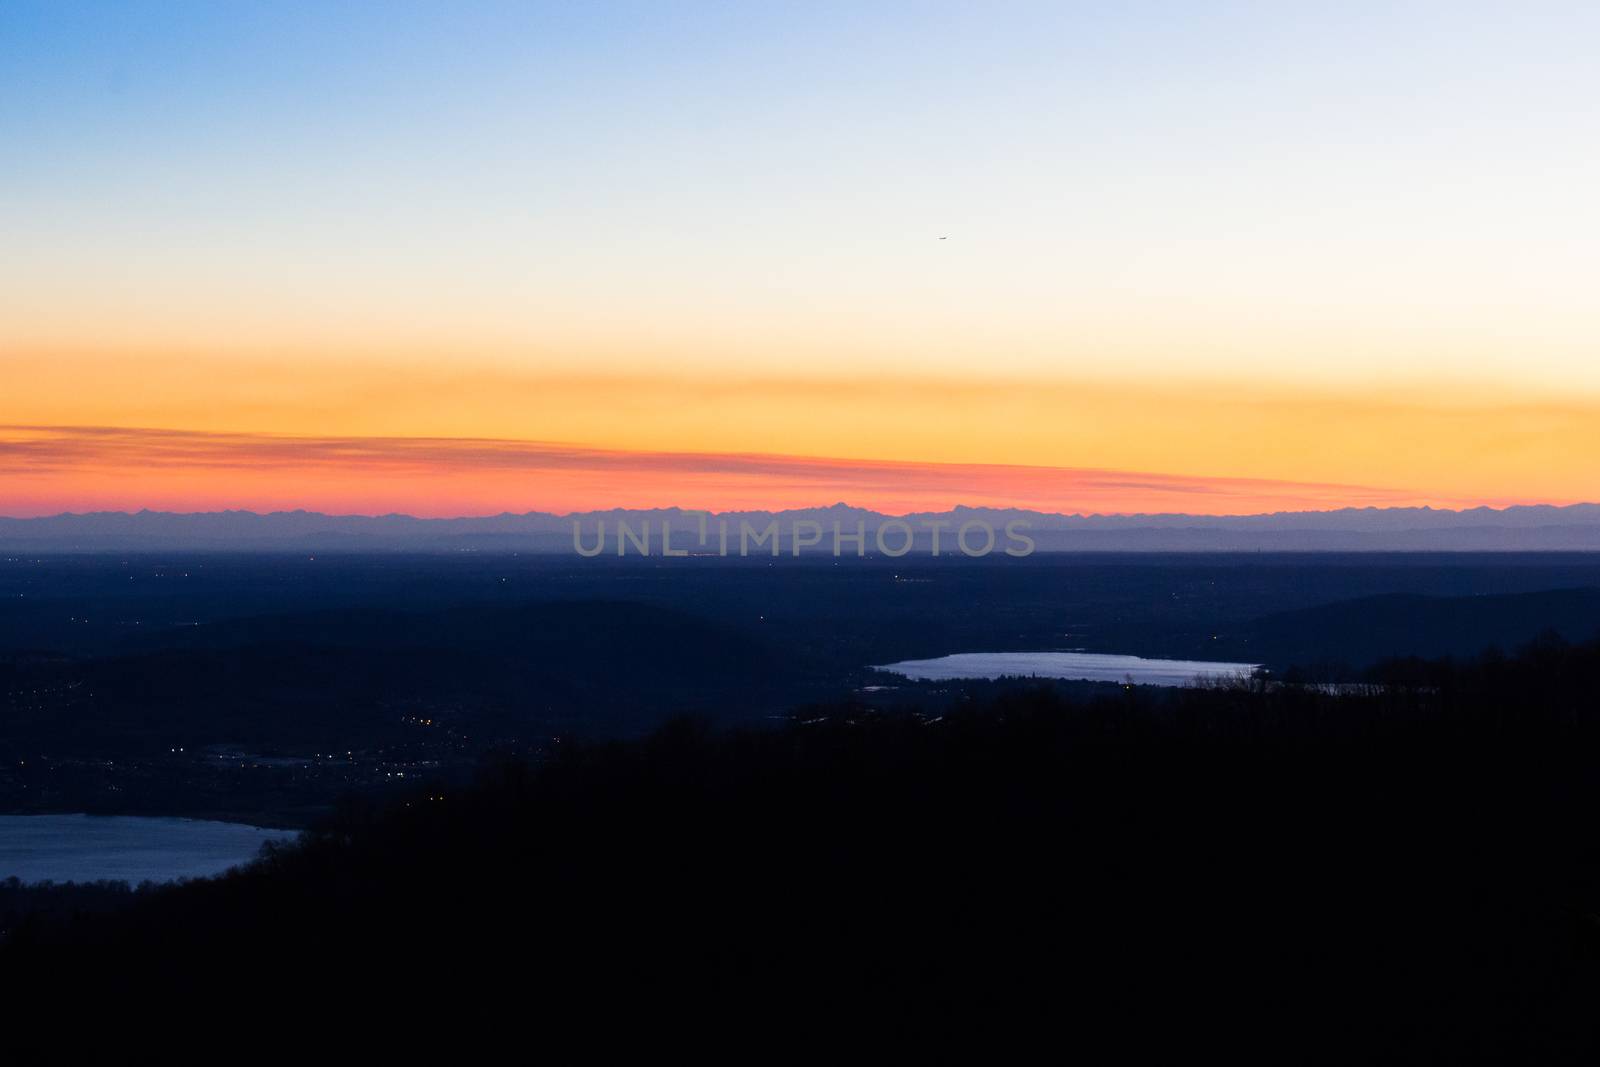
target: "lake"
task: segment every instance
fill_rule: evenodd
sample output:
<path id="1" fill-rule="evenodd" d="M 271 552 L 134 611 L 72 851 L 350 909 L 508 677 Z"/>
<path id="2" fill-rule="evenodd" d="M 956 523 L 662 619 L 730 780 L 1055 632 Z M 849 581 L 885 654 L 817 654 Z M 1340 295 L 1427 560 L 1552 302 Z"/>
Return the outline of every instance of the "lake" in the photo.
<path id="1" fill-rule="evenodd" d="M 14 876 L 25 882 L 122 880 L 135 884 L 145 880 L 162 881 L 213 875 L 254 859 L 265 841 L 292 839 L 297 831 L 263 828 L 228 822 L 162 817 L 67 815 L 0 815 L 0 880 Z"/>
<path id="2" fill-rule="evenodd" d="M 1231 677 L 1252 672 L 1256 665 L 1240 663 L 1155 659 L 1126 655 L 1076 652 L 1006 652 L 998 653 L 964 653 L 923 660 L 908 660 L 872 668 L 916 680 L 993 679 L 1004 677 L 1035 677 L 1068 680 L 1122 682 L 1130 679 L 1137 684 L 1181 687 L 1203 679 Z"/>

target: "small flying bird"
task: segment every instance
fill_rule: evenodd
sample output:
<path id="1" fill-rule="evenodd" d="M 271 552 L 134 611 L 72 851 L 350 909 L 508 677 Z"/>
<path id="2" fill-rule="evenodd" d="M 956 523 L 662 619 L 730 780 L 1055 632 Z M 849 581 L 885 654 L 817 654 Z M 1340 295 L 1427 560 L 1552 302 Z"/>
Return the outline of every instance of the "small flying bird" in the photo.
<path id="1" fill-rule="evenodd" d="M 948 239 L 948 237 L 946 236 L 941 236 L 937 238 L 942 241 Z"/>

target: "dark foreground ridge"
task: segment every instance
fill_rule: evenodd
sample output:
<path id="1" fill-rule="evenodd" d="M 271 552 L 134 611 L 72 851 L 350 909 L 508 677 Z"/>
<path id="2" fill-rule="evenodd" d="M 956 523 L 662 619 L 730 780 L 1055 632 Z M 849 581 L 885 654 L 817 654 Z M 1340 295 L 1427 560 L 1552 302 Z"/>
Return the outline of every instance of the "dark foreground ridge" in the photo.
<path id="1" fill-rule="evenodd" d="M 1387 685 L 1353 693 L 1256 683 L 1072 703 L 1051 690 L 1021 691 L 934 718 L 845 707 L 806 712 L 779 730 L 719 732 L 680 720 L 643 741 L 574 748 L 544 764 L 501 763 L 472 788 L 419 792 L 383 811 L 351 804 L 299 843 L 222 879 L 102 899 L 19 917 L 26 890 L 8 890 L 3 973 L 37 993 L 53 967 L 71 968 L 75 992 L 227 989 L 232 999 L 285 979 L 311 999 L 357 989 L 436 1011 L 514 1001 L 528 1024 L 569 1028 L 594 1015 L 620 1023 L 652 1008 L 718 1030 L 729 1018 L 777 1018 L 811 1035 L 863 1016 L 913 1044 L 984 1026 L 995 1045 L 1040 1030 L 1059 1053 L 1124 1062 L 1159 1052 L 1261 1054 L 1282 1062 L 1592 1062 L 1600 981 L 1600 708 L 1600 644 L 1569 646 L 1552 637 L 1509 657 L 1390 664 Z"/>

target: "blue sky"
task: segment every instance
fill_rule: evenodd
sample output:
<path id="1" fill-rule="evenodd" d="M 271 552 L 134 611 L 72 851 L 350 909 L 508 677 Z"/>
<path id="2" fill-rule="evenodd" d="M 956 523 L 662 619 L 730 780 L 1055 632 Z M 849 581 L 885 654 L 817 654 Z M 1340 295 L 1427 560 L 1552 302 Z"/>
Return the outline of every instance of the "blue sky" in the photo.
<path id="1" fill-rule="evenodd" d="M 1388 485 L 1392 457 L 1434 450 L 1401 478 L 1421 493 L 1452 483 L 1450 498 L 1508 499 L 1536 465 L 1571 457 L 1600 395 L 1600 315 L 1592 293 L 1600 235 L 1600 5 L 1476 3 L 653 4 L 5 3 L 0 16 L 0 353 L 26 386 L 0 399 L 0 423 L 525 438 L 634 449 L 751 450 L 901 460 L 1023 462 Z M 1260 406 L 1189 427 L 1178 441 L 1150 431 L 1193 419 L 1190 397 L 1246 395 Z M 1546 500 L 1592 496 L 1571 458 L 1536 490 Z M 1457 478 L 1467 461 L 1495 485 Z"/>

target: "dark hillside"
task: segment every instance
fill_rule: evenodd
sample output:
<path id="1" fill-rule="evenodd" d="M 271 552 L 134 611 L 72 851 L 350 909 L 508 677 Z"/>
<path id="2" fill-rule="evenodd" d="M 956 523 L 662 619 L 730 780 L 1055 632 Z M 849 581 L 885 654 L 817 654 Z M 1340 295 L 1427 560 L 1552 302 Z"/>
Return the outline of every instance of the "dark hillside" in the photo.
<path id="1" fill-rule="evenodd" d="M 1269 615 L 1250 624 L 1243 635 L 1229 642 L 1224 652 L 1280 667 L 1342 662 L 1356 668 L 1365 668 L 1383 659 L 1400 656 L 1431 657 L 1473 655 L 1491 647 L 1512 649 L 1549 630 L 1570 641 L 1586 641 L 1600 636 L 1600 587 L 1510 594 L 1445 597 L 1390 593 Z"/>
<path id="2" fill-rule="evenodd" d="M 222 983 L 242 1002 L 282 967 L 316 999 L 355 987 L 389 1002 L 518 1006 L 519 1017 L 568 1035 L 586 1019 L 763 1017 L 816 1036 L 854 1013 L 899 1033 L 905 1049 L 954 1028 L 987 1027 L 991 1043 L 1042 1032 L 1060 1054 L 1124 1062 L 1210 1050 L 1280 1062 L 1592 1062 L 1600 981 L 1600 773 L 1600 645 L 1572 646 L 1550 639 L 1513 656 L 1414 665 L 1391 686 L 1357 696 L 1274 686 L 1139 693 L 1074 704 L 1046 691 L 1016 693 L 934 719 L 845 708 L 806 713 L 785 730 L 724 733 L 681 721 L 643 741 L 575 748 L 540 766 L 500 763 L 471 788 L 424 788 L 384 811 L 352 804 L 297 846 L 235 876 L 141 895 L 131 907 L 78 920 L 20 921 L 0 959 L 10 976 L 39 975 L 67 959 L 95 985 L 187 991 Z M 89 950 L 124 961 L 111 971 L 84 964 Z M 601 1025 L 590 1052 L 616 1036 Z"/>

